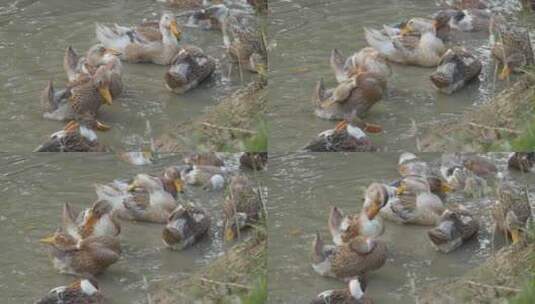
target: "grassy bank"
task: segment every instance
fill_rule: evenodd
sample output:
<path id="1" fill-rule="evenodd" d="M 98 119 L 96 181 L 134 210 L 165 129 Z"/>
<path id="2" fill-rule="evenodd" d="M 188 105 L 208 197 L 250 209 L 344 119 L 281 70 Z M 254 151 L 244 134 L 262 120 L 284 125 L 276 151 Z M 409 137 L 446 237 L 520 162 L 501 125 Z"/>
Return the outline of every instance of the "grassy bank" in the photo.
<path id="1" fill-rule="evenodd" d="M 437 303 L 441 304 L 458 303 L 502 303 L 521 304 L 534 303 L 535 299 L 535 229 L 532 229 L 526 246 L 508 246 L 501 249 L 489 258 L 486 262 L 459 278 L 447 281 L 442 281 L 422 290 L 419 294 L 419 304 Z"/>
<path id="2" fill-rule="evenodd" d="M 489 102 L 465 113 L 460 119 L 452 119 L 436 123 L 424 131 L 421 140 L 421 149 L 426 152 L 465 151 L 510 151 L 514 148 L 519 148 L 515 151 L 526 150 L 533 150 L 535 146 L 535 117 L 534 113 L 535 99 L 535 72 L 528 72 L 513 84 L 495 97 Z"/>
<path id="3" fill-rule="evenodd" d="M 196 149 L 196 150 L 225 151 L 232 152 L 243 151 L 244 146 L 253 151 L 259 151 L 263 147 L 267 147 L 267 135 L 261 134 L 268 131 L 264 118 L 265 107 L 267 103 L 265 93 L 266 81 L 260 78 L 235 92 L 210 109 L 202 116 L 193 120 L 184 122 L 170 127 L 171 131 L 164 134 L 155 140 L 155 148 L 157 152 L 166 153 Z M 249 148 L 245 145 L 254 145 Z"/>
<path id="4" fill-rule="evenodd" d="M 197 303 L 208 304 L 224 304 L 228 303 L 239 304 L 260 304 L 265 303 L 267 298 L 266 263 L 267 238 L 265 228 L 260 227 L 253 230 L 252 235 L 246 240 L 234 246 L 224 255 L 220 257 L 210 264 L 187 279 L 171 279 L 158 282 L 150 288 L 149 293 L 153 304 Z"/>

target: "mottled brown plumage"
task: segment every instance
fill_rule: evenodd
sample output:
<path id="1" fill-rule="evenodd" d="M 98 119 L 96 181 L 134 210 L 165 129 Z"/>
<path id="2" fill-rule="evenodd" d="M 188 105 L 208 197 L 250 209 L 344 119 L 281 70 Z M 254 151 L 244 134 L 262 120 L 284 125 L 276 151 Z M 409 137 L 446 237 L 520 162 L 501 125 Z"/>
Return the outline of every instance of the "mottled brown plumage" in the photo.
<path id="1" fill-rule="evenodd" d="M 386 245 L 383 241 L 370 239 L 360 236 L 341 246 L 325 246 L 317 232 L 313 245 L 312 259 L 313 261 L 313 268 L 321 275 L 344 280 L 367 274 L 368 272 L 377 270 L 385 264 L 387 256 L 387 249 Z"/>
<path id="2" fill-rule="evenodd" d="M 65 233 L 57 231 L 53 236 L 40 240 L 45 244 L 50 245 L 50 255 L 53 261 L 54 266 L 61 273 L 65 273 L 83 276 L 92 276 L 97 275 L 103 272 L 111 265 L 115 263 L 119 259 L 121 252 L 120 244 L 118 238 L 105 236 L 99 237 L 89 237 L 80 241 L 76 241 L 73 237 Z"/>
<path id="3" fill-rule="evenodd" d="M 259 195 L 255 190 L 250 180 L 244 176 L 232 176 L 229 188 L 229 192 L 223 205 L 225 239 L 230 240 L 235 239 L 239 232 L 239 230 L 249 225 L 256 223 L 262 216 L 262 203 Z"/>
<path id="4" fill-rule="evenodd" d="M 246 168 L 252 170 L 261 170 L 265 168 L 267 164 L 268 160 L 268 153 L 266 152 L 244 152 L 240 157 L 240 168 Z"/>
<path id="5" fill-rule="evenodd" d="M 528 196 L 525 189 L 518 189 L 510 181 L 505 181 L 502 176 L 497 188 L 497 199 L 495 204 L 492 209 L 492 214 L 496 230 L 510 236 L 514 244 L 515 244 L 522 240 L 527 224 L 532 219 L 532 212 Z"/>
<path id="6" fill-rule="evenodd" d="M 315 115 L 321 118 L 333 120 L 334 119 L 345 119 L 349 116 L 357 116 L 361 118 L 366 115 L 369 110 L 378 102 L 381 100 L 386 92 L 386 80 L 378 75 L 370 72 L 363 72 L 354 77 L 355 85 L 345 99 L 338 98 L 333 98 L 335 89 L 326 90 L 322 80 L 319 81 L 316 87 L 313 98 L 313 103 L 315 107 Z"/>
<path id="7" fill-rule="evenodd" d="M 510 169 L 517 170 L 521 172 L 530 172 L 535 162 L 535 152 L 514 152 L 508 159 L 508 168 Z"/>
<path id="8" fill-rule="evenodd" d="M 45 296 L 36 302 L 35 304 L 104 304 L 104 298 L 98 287 L 97 281 L 90 279 L 78 279 L 70 285 L 57 287 L 53 289 Z"/>
<path id="9" fill-rule="evenodd" d="M 185 164 L 193 166 L 193 165 L 200 166 L 211 166 L 220 167 L 224 166 L 224 161 L 214 152 L 193 152 L 195 153 L 191 153 L 182 160 Z"/>
<path id="10" fill-rule="evenodd" d="M 165 75 L 165 79 L 166 87 L 171 91 L 178 94 L 182 94 L 196 87 L 211 76 L 216 67 L 216 60 L 212 57 L 204 54 L 204 53 L 200 48 L 193 46 L 186 46 L 188 47 L 183 47 L 173 59 Z"/>
<path id="11" fill-rule="evenodd" d="M 478 77 L 482 68 L 482 64 L 480 60 L 465 49 L 457 47 L 458 48 L 449 49 L 443 56 L 436 70 L 430 77 L 431 80 L 435 88 L 440 92 L 447 94 L 452 94 L 465 86 L 470 82 Z"/>
<path id="12" fill-rule="evenodd" d="M 460 207 L 447 209 L 441 216 L 437 226 L 427 232 L 429 238 L 436 249 L 444 253 L 448 253 L 454 250 L 475 236 L 479 229 L 479 223 L 469 211 Z"/>
<path id="13" fill-rule="evenodd" d="M 210 227 L 211 221 L 205 210 L 190 204 L 184 204 L 186 205 L 181 205 L 174 210 L 169 217 L 166 227 L 162 230 L 162 239 L 165 245 L 170 248 L 181 250 L 196 243 L 204 237 Z"/>

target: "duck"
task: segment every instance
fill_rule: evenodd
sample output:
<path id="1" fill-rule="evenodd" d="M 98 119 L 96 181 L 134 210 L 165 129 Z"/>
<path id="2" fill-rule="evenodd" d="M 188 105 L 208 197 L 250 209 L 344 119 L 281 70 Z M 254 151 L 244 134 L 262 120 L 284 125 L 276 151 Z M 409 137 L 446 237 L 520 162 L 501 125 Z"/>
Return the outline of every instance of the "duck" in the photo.
<path id="1" fill-rule="evenodd" d="M 433 22 L 431 28 L 427 28 L 427 23 L 421 23 L 414 20 L 410 20 L 403 26 L 402 31 L 399 35 L 390 35 L 374 29 L 365 28 L 365 37 L 368 44 L 389 60 L 396 63 L 426 67 L 436 67 L 440 61 L 441 57 L 446 50 L 444 41 L 437 36 L 437 29 L 442 25 L 437 21 L 442 21 L 442 19 L 435 19 L 437 22 Z M 406 35 L 405 32 L 418 32 L 422 35 Z"/>
<path id="2" fill-rule="evenodd" d="M 130 185 L 119 182 L 115 182 L 111 185 L 95 185 L 96 192 L 99 200 L 105 200 L 111 203 L 118 217 L 124 220 L 160 223 L 165 224 L 173 211 L 178 205 L 177 201 L 170 192 L 166 191 L 164 184 L 160 178 L 146 174 L 141 173 L 136 176 Z M 182 182 L 176 181 L 179 186 Z"/>
<path id="3" fill-rule="evenodd" d="M 239 161 L 241 170 L 242 169 L 247 169 L 255 171 L 263 170 L 267 165 L 268 159 L 268 153 L 266 152 L 243 152 L 240 156 Z"/>
<path id="4" fill-rule="evenodd" d="M 395 194 L 380 211 L 380 215 L 385 219 L 400 224 L 411 224 L 427 226 L 435 226 L 439 219 L 440 215 L 444 212 L 445 208 L 444 204 L 439 196 L 431 192 L 426 178 L 421 176 L 406 176 L 400 182 L 399 187 L 395 190 Z"/>
<path id="5" fill-rule="evenodd" d="M 115 49 L 121 52 L 121 60 L 134 63 L 148 62 L 161 65 L 169 65 L 175 56 L 180 50 L 178 43 L 181 34 L 174 15 L 169 12 L 164 12 L 158 24 L 158 30 L 156 30 L 154 24 L 148 23 L 143 26 L 134 29 L 127 27 L 117 25 L 113 28 L 97 23 L 96 26 L 96 35 L 98 40 L 106 47 Z"/>
<path id="6" fill-rule="evenodd" d="M 386 34 L 392 37 L 398 36 L 400 35 L 407 38 L 421 38 L 421 36 L 427 32 L 434 32 L 437 38 L 446 43 L 452 39 L 451 26 L 451 20 L 458 12 L 454 10 L 446 9 L 448 10 L 440 10 L 432 15 L 431 18 L 415 17 L 411 18 L 400 23 L 399 28 L 387 26 L 383 26 L 383 29 Z"/>
<path id="7" fill-rule="evenodd" d="M 488 4 L 486 0 L 440 0 L 441 4 L 447 7 L 459 10 L 468 9 L 484 9 L 488 8 Z"/>
<path id="8" fill-rule="evenodd" d="M 500 232 L 504 234 L 506 238 L 510 237 L 514 246 L 515 245 L 521 243 L 524 239 L 526 228 L 526 226 L 532 217 L 532 212 L 527 193 L 522 189 L 517 189 L 510 181 L 506 181 L 504 176 L 500 172 L 499 176 L 499 180 L 496 192 L 497 198 L 491 212 L 494 223 L 494 228 L 496 232 Z"/>
<path id="9" fill-rule="evenodd" d="M 92 77 L 79 83 L 70 83 L 66 89 L 56 93 L 54 89 L 52 81 L 49 81 L 47 86 L 41 94 L 41 102 L 44 112 L 43 117 L 47 119 L 63 121 L 68 120 L 73 120 L 82 121 L 93 129 L 105 131 L 111 128 L 95 118 L 102 104 L 106 104 L 111 105 L 113 100 L 110 89 L 112 73 L 110 63 L 99 67 Z"/>
<path id="10" fill-rule="evenodd" d="M 369 72 L 378 75 L 384 79 L 387 79 L 392 73 L 391 67 L 386 58 L 373 48 L 369 47 L 366 47 L 349 57 L 345 58 L 339 50 L 335 49 L 331 50 L 330 62 L 331 68 L 335 74 L 336 80 L 340 83 L 344 82 L 361 72 Z"/>
<path id="11" fill-rule="evenodd" d="M 48 292 L 49 293 L 34 304 L 105 304 L 103 293 L 99 290 L 98 283 L 93 279 L 84 278 L 76 280 L 68 286 L 62 286 L 54 288 Z"/>
<path id="12" fill-rule="evenodd" d="M 193 245 L 204 237 L 209 229 L 211 221 L 206 211 L 191 204 L 185 204 L 183 205 L 179 205 L 170 215 L 166 225 L 162 232 L 162 240 L 166 247 L 175 250 L 182 250 Z"/>
<path id="13" fill-rule="evenodd" d="M 373 152 L 379 150 L 378 146 L 374 144 L 365 132 L 375 133 L 379 133 L 383 130 L 381 126 L 365 122 L 357 117 L 355 117 L 349 121 L 345 120 L 338 123 L 334 129 L 330 129 L 322 132 L 314 139 L 304 147 L 304 151 L 315 152 Z"/>
<path id="14" fill-rule="evenodd" d="M 437 226 L 427 231 L 427 235 L 430 240 L 433 247 L 438 251 L 444 253 L 449 253 L 456 249 L 474 237 L 479 232 L 479 223 L 475 217 L 465 208 L 461 204 L 455 208 L 447 208 L 440 217 Z"/>
<path id="15" fill-rule="evenodd" d="M 449 22 L 449 25 L 451 29 L 463 32 L 488 32 L 492 15 L 492 13 L 485 9 L 463 9 L 456 12 L 451 18 Z"/>
<path id="16" fill-rule="evenodd" d="M 232 170 L 226 167 L 210 166 L 194 165 L 192 166 L 188 166 L 181 171 L 181 178 L 185 184 L 190 185 L 197 186 L 201 186 L 205 189 L 214 191 L 218 191 L 223 189 L 226 183 L 226 178 Z"/>
<path id="17" fill-rule="evenodd" d="M 224 237 L 226 241 L 231 241 L 239 237 L 240 230 L 256 223 L 263 217 L 263 208 L 260 196 L 255 190 L 250 180 L 245 176 L 242 175 L 232 176 L 228 189 L 228 194 L 225 199 L 223 206 L 223 213 L 224 217 L 223 221 L 224 231 Z"/>
<path id="18" fill-rule="evenodd" d="M 55 132 L 42 144 L 37 147 L 33 152 L 108 152 L 109 148 L 105 145 L 99 142 L 98 138 L 95 132 L 90 128 L 86 124 L 74 121 L 70 121 L 62 130 Z"/>
<path id="19" fill-rule="evenodd" d="M 229 1 L 214 1 L 210 4 L 206 3 L 202 9 L 198 9 L 191 13 L 186 24 L 188 26 L 200 28 L 204 30 L 213 30 L 222 31 L 223 27 L 223 22 L 230 16 L 243 25 L 248 25 L 254 22 L 252 14 L 250 11 L 251 4 L 239 4 L 234 1 L 234 3 L 225 3 Z M 229 5 L 231 5 L 237 8 L 229 8 Z"/>
<path id="20" fill-rule="evenodd" d="M 482 62 L 475 56 L 462 47 L 457 47 L 448 50 L 442 57 L 436 71 L 431 74 L 430 78 L 433 85 L 436 90 L 442 93 L 450 95 L 461 89 L 480 75 L 482 68 Z"/>
<path id="21" fill-rule="evenodd" d="M 101 44 L 95 44 L 89 48 L 85 56 L 80 57 L 74 49 L 70 46 L 67 47 L 64 54 L 63 67 L 69 82 L 73 82 L 78 80 L 83 77 L 93 75 L 97 68 L 101 65 L 107 63 L 121 54 L 118 51 L 110 48 L 106 48 Z"/>
<path id="22" fill-rule="evenodd" d="M 349 280 L 355 277 L 365 275 L 370 272 L 380 269 L 385 264 L 387 257 L 387 247 L 384 241 L 368 238 L 361 236 L 353 239 L 348 243 L 341 246 L 325 245 L 317 231 L 312 246 L 312 252 L 311 256 L 313 269 L 322 276 L 331 277 L 342 280 Z"/>
<path id="23" fill-rule="evenodd" d="M 164 77 L 166 88 L 172 92 L 178 94 L 182 94 L 196 87 L 211 76 L 216 67 L 216 59 L 205 54 L 200 48 L 194 46 L 190 46 L 181 49 L 171 62 L 171 64 Z"/>
<path id="24" fill-rule="evenodd" d="M 121 249 L 119 239 L 115 237 L 104 236 L 98 237 L 89 237 L 81 240 L 77 240 L 68 234 L 57 230 L 54 234 L 48 237 L 41 239 L 40 242 L 50 246 L 50 255 L 53 261 L 54 268 L 63 273 L 80 276 L 87 276 L 91 277 L 102 273 L 110 266 L 119 260 L 121 253 Z"/>
<path id="25" fill-rule="evenodd" d="M 503 16 L 498 15 L 491 18 L 490 33 L 491 54 L 504 66 L 499 74 L 499 80 L 504 80 L 510 77 L 513 72 L 521 72 L 523 67 L 535 64 L 535 61 L 528 30 L 519 28 L 508 23 Z"/>
<path id="26" fill-rule="evenodd" d="M 116 50 L 110 48 L 106 48 L 101 44 L 94 44 L 88 51 L 85 57 L 79 57 L 78 55 L 71 46 L 67 47 L 64 57 L 64 69 L 70 83 L 76 83 L 85 82 L 94 75 L 98 67 L 107 64 L 111 72 L 110 79 L 110 85 L 109 87 L 112 98 L 115 99 L 119 97 L 123 90 L 122 73 L 122 65 L 119 56 L 122 54 Z"/>
<path id="27" fill-rule="evenodd" d="M 514 170 L 516 170 L 522 172 L 530 172 L 532 169 L 535 162 L 535 152 L 515 152 L 508 156 L 508 168 Z"/>
<path id="28" fill-rule="evenodd" d="M 118 153 L 118 158 L 132 165 L 139 166 L 148 165 L 153 163 L 154 156 L 153 155 L 152 151 L 123 151 L 125 152 Z"/>
<path id="29" fill-rule="evenodd" d="M 90 237 L 99 237 L 104 236 L 117 237 L 121 231 L 121 227 L 115 215 L 115 213 L 110 203 L 102 200 L 98 200 L 93 203 L 92 208 L 88 208 L 79 213 L 74 212 L 74 211 L 69 203 L 65 203 L 63 207 L 62 220 L 62 230 L 77 240 L 84 239 Z"/>
<path id="30" fill-rule="evenodd" d="M 498 171 L 496 166 L 493 161 L 483 156 L 478 155 L 474 154 L 467 154 L 463 155 L 463 159 L 464 158 L 462 163 L 465 168 L 470 171 L 474 174 L 481 177 L 485 177 L 492 176 L 496 175 Z"/>
<path id="31" fill-rule="evenodd" d="M 338 84 L 337 88 L 326 90 L 322 79 L 317 83 L 314 94 L 313 101 L 315 108 L 314 114 L 318 117 L 329 120 L 338 120 L 345 119 L 349 116 L 357 116 L 361 118 L 365 116 L 375 104 L 381 100 L 386 93 L 386 79 L 372 73 L 367 72 L 363 72 L 349 79 L 345 82 Z"/>
<path id="32" fill-rule="evenodd" d="M 310 304 L 323 304 L 327 303 L 334 304 L 373 304 L 372 300 L 366 293 L 366 288 L 367 283 L 361 278 L 356 278 L 349 280 L 348 287 L 344 289 L 339 289 L 327 290 L 317 295 L 315 299 L 310 302 Z"/>
<path id="33" fill-rule="evenodd" d="M 430 170 L 426 162 L 419 159 L 414 153 L 409 152 L 405 152 L 400 155 L 398 162 L 398 170 L 399 174 L 403 177 L 408 176 L 429 176 Z"/>
<path id="34" fill-rule="evenodd" d="M 332 208 L 329 216 L 328 225 L 332 238 L 334 244 L 339 246 L 350 241 L 357 236 L 363 236 L 372 238 L 376 238 L 382 235 L 385 229 L 383 221 L 380 215 L 380 211 L 387 203 L 394 194 L 391 188 L 383 184 L 375 183 L 371 183 L 366 190 L 363 207 L 359 214 L 348 216 L 344 216 L 341 210 L 336 207 Z"/>
<path id="35" fill-rule="evenodd" d="M 194 165 L 199 166 L 203 166 L 224 167 L 225 165 L 224 161 L 216 152 L 193 152 L 188 155 L 183 159 L 183 163 L 187 165 L 194 166 Z"/>
<path id="36" fill-rule="evenodd" d="M 239 67 L 248 71 L 261 74 L 266 72 L 267 67 L 267 57 L 263 39 L 258 31 L 256 26 L 248 26 L 242 22 L 236 14 L 232 14 L 228 7 L 223 4 L 217 4 L 206 8 L 206 14 L 213 17 L 220 23 L 223 36 L 223 43 L 230 58 L 239 64 Z"/>

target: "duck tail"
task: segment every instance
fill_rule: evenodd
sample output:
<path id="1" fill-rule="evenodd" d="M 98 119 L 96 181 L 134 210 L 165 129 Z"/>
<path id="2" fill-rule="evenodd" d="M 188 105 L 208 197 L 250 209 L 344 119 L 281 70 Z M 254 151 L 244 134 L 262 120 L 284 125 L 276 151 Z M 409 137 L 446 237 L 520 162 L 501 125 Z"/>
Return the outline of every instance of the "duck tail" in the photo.
<path id="1" fill-rule="evenodd" d="M 75 220 L 76 216 L 69 203 L 66 202 L 63 207 L 62 218 L 62 227 L 63 231 L 72 236 L 76 238 L 80 238 L 79 231 L 78 233 L 78 228 L 75 223 Z"/>
<path id="2" fill-rule="evenodd" d="M 340 227 L 342 223 L 343 219 L 343 214 L 340 209 L 336 207 L 332 207 L 331 211 L 329 216 L 328 223 L 329 230 L 333 239 L 333 242 L 338 245 L 341 241 L 340 236 L 341 238 L 341 231 Z"/>
<path id="3" fill-rule="evenodd" d="M 127 195 L 122 189 L 117 189 L 109 185 L 99 184 L 95 184 L 95 191 L 99 200 L 104 200 L 110 203 L 113 209 L 119 209 L 123 208 L 123 202 Z"/>
<path id="4" fill-rule="evenodd" d="M 324 253 L 324 243 L 322 239 L 321 238 L 319 231 L 316 231 L 312 246 L 312 251 L 313 261 L 316 263 L 322 263 L 326 258 L 325 254 Z"/>
<path id="5" fill-rule="evenodd" d="M 317 83 L 314 91 L 314 95 L 312 99 L 314 104 L 316 107 L 320 107 L 323 101 L 327 99 L 326 92 L 323 79 L 322 77 Z"/>
<path id="6" fill-rule="evenodd" d="M 128 35 L 122 35 L 108 27 L 99 23 L 96 23 L 96 27 L 95 31 L 97 39 L 101 43 L 108 48 L 113 48 L 119 51 L 124 54 L 124 49 L 130 42 Z"/>
<path id="7" fill-rule="evenodd" d="M 78 55 L 71 46 L 68 46 L 65 51 L 63 65 L 65 71 L 67 75 L 69 81 L 73 81 L 75 78 L 76 73 L 76 69 L 78 65 L 79 60 L 79 56 Z"/>
<path id="8" fill-rule="evenodd" d="M 386 35 L 375 29 L 364 28 L 365 34 L 365 38 L 368 44 L 375 49 L 381 54 L 389 58 L 393 56 L 396 52 L 395 46 L 393 44 L 391 38 Z"/>
<path id="9" fill-rule="evenodd" d="M 51 112 L 57 109 L 58 105 L 55 101 L 54 96 L 54 92 L 53 81 L 49 80 L 44 90 L 42 91 L 40 100 L 43 112 Z"/>
<path id="10" fill-rule="evenodd" d="M 344 71 L 344 67 L 345 61 L 343 55 L 337 49 L 333 49 L 331 52 L 330 60 L 330 64 L 333 71 L 338 82 L 340 83 L 346 81 L 348 78 L 345 72 Z"/>

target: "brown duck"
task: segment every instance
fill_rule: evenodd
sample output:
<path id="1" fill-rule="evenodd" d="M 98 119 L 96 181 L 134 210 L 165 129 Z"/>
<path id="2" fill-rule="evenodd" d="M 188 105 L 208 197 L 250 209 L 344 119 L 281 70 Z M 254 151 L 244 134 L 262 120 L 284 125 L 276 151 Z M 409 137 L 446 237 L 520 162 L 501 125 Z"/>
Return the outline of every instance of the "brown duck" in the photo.
<path id="1" fill-rule="evenodd" d="M 268 153 L 266 152 L 244 152 L 240 157 L 240 168 L 246 168 L 252 170 L 261 170 L 265 168 L 267 164 L 268 160 Z"/>
<path id="2" fill-rule="evenodd" d="M 93 203 L 93 206 L 84 210 L 78 214 L 74 211 L 69 203 L 65 203 L 63 209 L 62 221 L 63 223 L 62 230 L 78 240 L 90 237 L 97 237 L 106 236 L 115 237 L 119 235 L 121 228 L 111 205 L 111 204 L 106 201 L 100 200 Z"/>
<path id="3" fill-rule="evenodd" d="M 86 126 L 86 125 L 90 123 L 71 121 L 64 127 L 64 129 L 54 133 L 50 136 L 48 140 L 35 149 L 34 152 L 106 152 L 110 150 L 105 145 L 100 143 L 96 134 L 92 129 Z"/>
<path id="4" fill-rule="evenodd" d="M 517 189 L 512 183 L 505 181 L 503 176 L 501 176 L 497 189 L 497 200 L 492 209 L 492 215 L 495 225 L 495 231 L 503 233 L 507 237 L 512 239 L 513 244 L 516 244 L 523 240 L 525 233 L 527 224 L 532 217 L 532 212 L 527 193 L 522 189 Z"/>
<path id="5" fill-rule="evenodd" d="M 218 156 L 215 152 L 194 152 L 196 153 L 191 153 L 183 159 L 184 163 L 191 166 L 195 165 L 198 166 L 206 166 L 223 167 L 224 163 L 223 159 Z"/>
<path id="6" fill-rule="evenodd" d="M 337 245 L 341 245 L 345 243 L 349 243 L 352 239 L 361 236 L 375 238 L 381 236 L 384 232 L 384 227 L 383 220 L 379 214 L 379 212 L 387 203 L 393 194 L 385 185 L 377 183 L 371 183 L 368 187 L 365 193 L 364 203 L 363 208 L 360 213 L 349 216 L 344 216 L 341 210 L 336 207 L 332 207 L 328 222 L 329 228 L 333 241 Z"/>
<path id="7" fill-rule="evenodd" d="M 444 211 L 440 218 L 437 226 L 427 232 L 429 238 L 433 246 L 439 251 L 445 253 L 449 253 L 462 245 L 474 237 L 477 233 L 479 229 L 479 223 L 469 211 L 460 206 L 457 208 L 451 208 Z"/>
<path id="8" fill-rule="evenodd" d="M 204 54 L 204 53 L 200 48 L 193 46 L 189 46 L 181 49 L 173 59 L 164 77 L 167 89 L 178 94 L 182 94 L 196 87 L 210 76 L 214 71 L 216 67 L 216 60 L 212 57 Z"/>
<path id="9" fill-rule="evenodd" d="M 141 62 L 149 62 L 162 65 L 168 65 L 179 51 L 178 40 L 181 35 L 181 31 L 178 26 L 174 15 L 169 12 L 164 12 L 156 27 L 156 23 L 146 23 L 133 29 L 129 27 L 120 26 L 108 27 L 101 24 L 96 24 L 96 34 L 97 38 L 105 47 L 115 49 L 122 53 L 120 58 L 128 62 L 140 63 Z"/>
<path id="10" fill-rule="evenodd" d="M 241 229 L 249 225 L 256 223 L 262 216 L 262 204 L 260 198 L 249 179 L 244 176 L 232 176 L 229 188 L 229 193 L 226 198 L 223 206 L 224 222 L 224 234 L 226 240 L 233 240 L 238 236 Z"/>
<path id="11" fill-rule="evenodd" d="M 386 244 L 382 241 L 360 236 L 351 240 L 350 242 L 341 246 L 325 246 L 317 232 L 312 247 L 312 265 L 314 270 L 322 276 L 333 277 L 338 279 L 347 280 L 367 274 L 368 272 L 377 270 L 385 264 L 387 256 L 387 249 Z"/>
<path id="12" fill-rule="evenodd" d="M 96 281 L 92 279 L 78 279 L 70 285 L 57 287 L 53 289 L 45 296 L 36 302 L 35 304 L 104 304 L 104 297 L 99 289 Z"/>
<path id="13" fill-rule="evenodd" d="M 98 121 L 96 118 L 98 111 L 103 103 L 112 104 L 112 96 L 110 90 L 112 71 L 111 72 L 112 64 L 107 64 L 99 67 L 92 78 L 86 79 L 82 79 L 73 83 L 69 83 L 66 89 L 55 93 L 51 80 L 43 92 L 41 100 L 45 112 L 43 117 L 48 119 L 64 121 L 73 119 L 78 121 L 82 121 L 89 127 L 99 130 L 108 130 L 110 127 Z"/>
<path id="14" fill-rule="evenodd" d="M 309 304 L 323 304 L 327 303 L 332 304 L 373 304 L 372 300 L 366 293 L 366 284 L 365 279 L 356 278 L 350 280 L 347 288 L 343 289 L 338 289 L 328 290 L 321 293 L 313 300 Z"/>
<path id="15" fill-rule="evenodd" d="M 315 115 L 321 118 L 332 120 L 345 119 L 350 115 L 363 118 L 367 113 L 375 104 L 381 100 L 386 92 L 386 80 L 376 74 L 368 72 L 363 72 L 339 84 L 336 88 L 332 89 L 326 90 L 322 79 L 318 82 L 313 99 L 313 103 L 315 107 Z"/>
<path id="16" fill-rule="evenodd" d="M 50 246 L 50 253 L 54 266 L 60 273 L 64 273 L 82 276 L 92 276 L 97 275 L 103 272 L 111 265 L 118 261 L 121 254 L 120 242 L 118 238 L 105 236 L 101 237 L 91 237 L 78 241 L 67 233 L 57 231 L 51 236 L 40 240 L 41 242 Z"/>
<path id="17" fill-rule="evenodd" d="M 191 246 L 200 240 L 207 234 L 211 221 L 205 210 L 190 204 L 180 205 L 170 215 L 166 226 L 163 230 L 162 235 L 162 239 L 165 245 L 169 248 L 177 250 L 181 250 L 190 246 Z"/>

